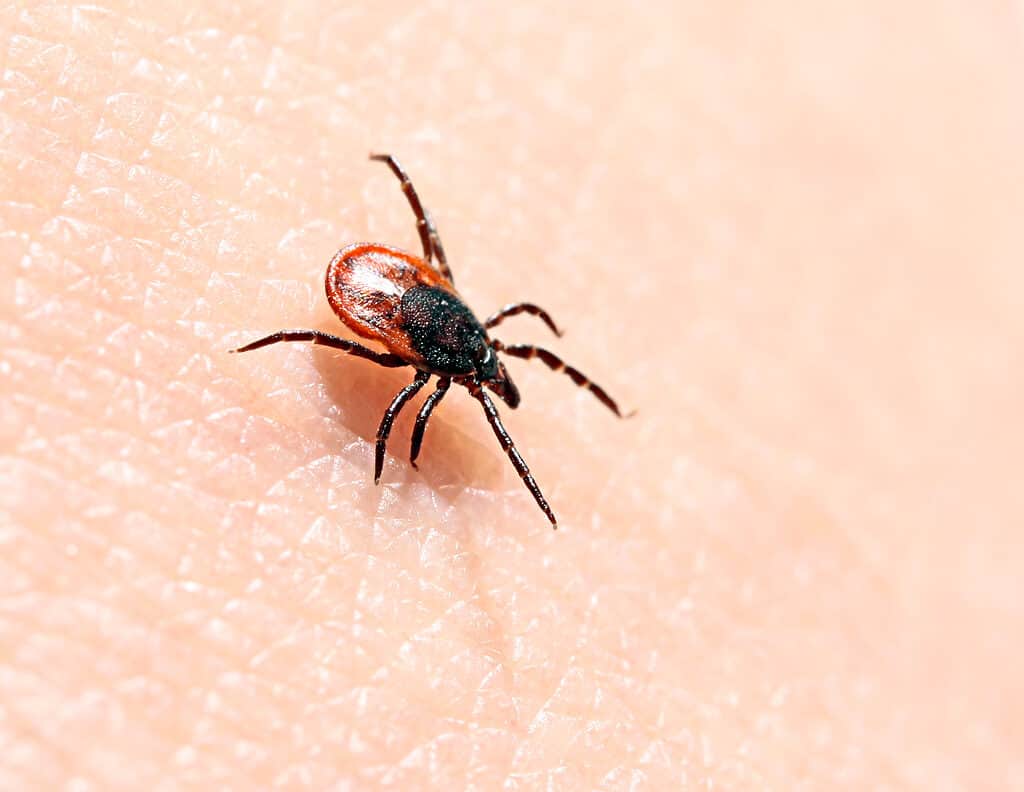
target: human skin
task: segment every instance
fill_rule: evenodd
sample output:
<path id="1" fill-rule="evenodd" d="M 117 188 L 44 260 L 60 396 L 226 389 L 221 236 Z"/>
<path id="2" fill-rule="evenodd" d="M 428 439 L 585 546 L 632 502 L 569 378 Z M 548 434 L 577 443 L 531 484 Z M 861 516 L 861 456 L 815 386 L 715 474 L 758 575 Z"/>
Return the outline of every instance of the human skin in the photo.
<path id="1" fill-rule="evenodd" d="M 431 4 L 398 10 L 337 3 L 20 4 L 0 10 L 4 66 L 0 105 L 0 335 L 0 789 L 143 789 L 998 789 L 1024 786 L 1020 448 L 1024 170 L 1020 20 L 1005 6 L 871 3 L 843 12 L 805 3 L 758 8 L 715 3 L 591 4 L 553 14 L 549 3 Z M 372 440 L 386 404 L 413 376 L 298 343 L 230 356 L 227 350 L 281 327 L 342 331 L 323 298 L 323 271 L 337 247 L 374 240 L 418 251 L 412 216 L 391 174 L 365 157 L 372 149 L 400 155 L 438 223 L 461 292 L 480 315 L 520 298 L 542 303 L 568 332 L 557 340 L 535 318 L 511 318 L 496 336 L 554 348 L 638 414 L 624 422 L 540 362 L 510 361 L 524 403 L 503 418 L 561 521 L 553 533 L 466 393 L 456 388 L 434 415 L 417 471 L 406 462 L 415 403 L 397 420 L 381 485 L 372 485 Z"/>

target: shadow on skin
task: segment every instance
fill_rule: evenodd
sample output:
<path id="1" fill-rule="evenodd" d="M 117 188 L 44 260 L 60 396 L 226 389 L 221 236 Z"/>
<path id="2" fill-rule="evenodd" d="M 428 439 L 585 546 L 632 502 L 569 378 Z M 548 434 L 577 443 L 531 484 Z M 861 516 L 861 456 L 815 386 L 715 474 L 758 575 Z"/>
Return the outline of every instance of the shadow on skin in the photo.
<path id="1" fill-rule="evenodd" d="M 411 433 L 419 408 L 435 387 L 436 379 L 432 378 L 414 398 L 407 403 L 393 425 L 389 438 L 380 488 L 389 484 L 425 482 L 445 501 L 454 501 L 466 488 L 500 490 L 503 486 L 505 457 L 487 425 L 485 417 L 461 386 L 454 385 L 432 414 L 417 461 L 418 471 L 409 463 Z M 339 408 L 345 425 L 369 444 L 365 459 L 367 480 L 372 483 L 376 433 L 385 411 L 398 392 L 412 381 L 415 374 L 414 368 L 384 368 L 321 346 L 314 346 L 314 365 L 320 374 L 329 397 Z M 333 321 L 316 323 L 318 329 L 365 343 Z M 462 421 L 477 420 L 485 436 L 470 427 L 461 428 Z M 381 489 L 372 487 L 378 498 Z M 485 441 L 493 441 L 493 449 Z"/>

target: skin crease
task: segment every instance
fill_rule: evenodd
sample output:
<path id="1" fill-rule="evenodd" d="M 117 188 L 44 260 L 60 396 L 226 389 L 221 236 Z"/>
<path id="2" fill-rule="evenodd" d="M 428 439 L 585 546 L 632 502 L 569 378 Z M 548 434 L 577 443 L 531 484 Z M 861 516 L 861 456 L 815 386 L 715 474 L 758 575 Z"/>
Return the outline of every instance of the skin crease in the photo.
<path id="1" fill-rule="evenodd" d="M 21 3 L 0 8 L 4 68 L 0 102 L 0 321 L 0 789 L 25 789 L 1010 789 L 1024 786 L 1022 649 L 1020 422 L 1024 181 L 1021 19 L 1009 5 L 869 4 L 840 9 L 697 3 L 601 4 L 554 15 L 542 2 L 461 5 L 181 3 Z M 538 301 L 568 333 L 557 340 L 533 317 L 510 318 L 496 336 L 553 348 L 638 415 L 624 422 L 537 361 L 508 361 L 524 403 L 501 414 L 561 521 L 553 534 L 465 391 L 453 388 L 429 427 L 418 473 L 406 462 L 415 403 L 397 420 L 381 485 L 372 486 L 372 439 L 386 404 L 413 376 L 296 343 L 233 356 L 225 350 L 283 327 L 343 332 L 323 297 L 323 270 L 337 248 L 361 240 L 419 250 L 412 216 L 394 179 L 369 151 L 399 155 L 437 221 L 460 291 L 481 318 L 511 300 Z"/>

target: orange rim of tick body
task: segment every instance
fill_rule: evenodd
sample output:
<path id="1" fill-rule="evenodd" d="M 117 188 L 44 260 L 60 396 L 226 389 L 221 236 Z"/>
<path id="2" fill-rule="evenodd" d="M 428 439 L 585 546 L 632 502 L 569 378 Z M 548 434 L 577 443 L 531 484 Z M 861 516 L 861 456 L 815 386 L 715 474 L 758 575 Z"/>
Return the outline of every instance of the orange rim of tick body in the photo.
<path id="1" fill-rule="evenodd" d="M 344 324 L 359 336 L 379 342 L 389 351 L 418 366 L 425 363 L 423 356 L 415 347 L 407 329 L 407 318 L 403 314 L 402 302 L 407 292 L 417 287 L 429 287 L 446 292 L 461 302 L 460 297 L 449 280 L 419 257 L 396 248 L 380 244 L 357 243 L 339 250 L 329 264 L 326 272 L 325 285 L 329 304 Z"/>

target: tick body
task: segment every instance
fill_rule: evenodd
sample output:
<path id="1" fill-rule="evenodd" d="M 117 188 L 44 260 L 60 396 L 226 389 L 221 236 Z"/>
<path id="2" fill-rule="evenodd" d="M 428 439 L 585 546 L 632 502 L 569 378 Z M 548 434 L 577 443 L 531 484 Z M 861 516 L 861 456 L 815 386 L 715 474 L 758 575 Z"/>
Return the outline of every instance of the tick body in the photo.
<path id="1" fill-rule="evenodd" d="M 284 341 L 302 341 L 329 346 L 388 367 L 410 366 L 417 371 L 412 383 L 399 392 L 385 412 L 377 433 L 374 481 L 379 482 L 390 429 L 401 408 L 434 376 L 438 385 L 420 408 L 412 435 L 410 461 L 414 467 L 430 415 L 453 383 L 461 385 L 479 402 L 498 441 L 552 526 L 557 528 L 556 517 L 501 422 L 497 408 L 484 389 L 494 393 L 511 408 L 519 406 L 520 396 L 498 354 L 527 359 L 537 358 L 554 371 L 564 371 L 578 386 L 587 388 L 616 415 L 622 417 L 616 402 L 600 387 L 547 350 L 530 345 L 505 345 L 487 332 L 508 317 L 523 313 L 539 317 L 557 335 L 562 335 L 546 311 L 531 303 L 509 304 L 481 323 L 457 293 L 438 232 L 404 170 L 391 155 L 371 155 L 371 159 L 386 163 L 397 177 L 416 217 L 423 253 L 422 258 L 386 245 L 361 243 L 342 248 L 328 264 L 325 286 L 329 304 L 344 324 L 359 336 L 381 343 L 388 352 L 378 352 L 352 341 L 314 330 L 282 330 L 231 351 L 243 352 Z"/>

